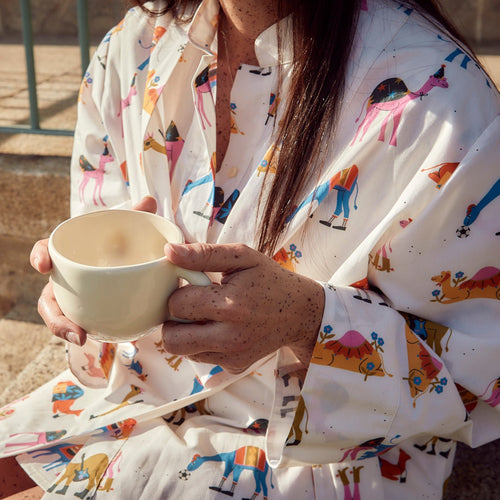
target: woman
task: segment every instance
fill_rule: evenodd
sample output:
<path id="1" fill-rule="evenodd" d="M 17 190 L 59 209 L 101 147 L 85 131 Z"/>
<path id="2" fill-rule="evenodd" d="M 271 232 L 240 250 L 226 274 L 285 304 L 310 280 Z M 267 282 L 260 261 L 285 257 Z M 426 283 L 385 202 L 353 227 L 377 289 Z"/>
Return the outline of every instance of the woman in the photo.
<path id="1" fill-rule="evenodd" d="M 180 288 L 168 302 L 173 315 L 196 322 L 190 325 L 171 323 L 133 344 L 97 344 L 85 339 L 85 332 L 62 316 L 48 284 L 41 299 L 40 312 L 55 334 L 69 340 L 70 370 L 15 405 L 16 418 L 3 421 L 0 449 L 5 457 L 13 454 L 36 483 L 50 494 L 126 498 L 216 498 L 222 494 L 253 498 L 440 498 L 451 470 L 456 439 L 477 446 L 500 436 L 497 362 L 500 346 L 495 330 L 500 301 L 497 167 L 500 101 L 496 90 L 432 2 L 403 3 L 383 0 L 327 3 L 281 2 L 204 0 L 168 3 L 167 11 L 152 17 L 137 6 L 104 38 L 82 83 L 72 169 L 72 215 L 109 206 L 156 211 L 181 226 L 190 245 L 166 245 L 166 257 L 184 267 L 213 273 L 214 286 Z M 51 270 L 45 241 L 33 248 L 32 263 L 41 273 Z M 95 195 L 88 189 L 89 171 L 98 189 Z M 55 403 L 66 397 L 65 412 Z M 156 11 L 166 4 L 146 4 Z"/>

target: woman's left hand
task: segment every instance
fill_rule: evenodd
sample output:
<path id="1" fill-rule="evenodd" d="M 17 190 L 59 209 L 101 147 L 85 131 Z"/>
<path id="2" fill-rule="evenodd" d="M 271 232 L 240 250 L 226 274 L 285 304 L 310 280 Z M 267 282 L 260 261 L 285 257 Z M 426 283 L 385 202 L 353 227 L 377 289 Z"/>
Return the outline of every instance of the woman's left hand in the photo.
<path id="1" fill-rule="evenodd" d="M 165 251 L 168 260 L 181 267 L 192 270 L 222 273 L 221 283 L 206 287 L 194 286 L 181 287 L 172 294 L 169 300 L 169 309 L 173 316 L 195 322 L 187 324 L 167 321 L 163 328 L 163 341 L 165 349 L 174 354 L 184 355 L 196 361 L 220 365 L 230 373 L 241 373 L 256 361 L 284 346 L 290 347 L 306 368 L 308 366 L 323 316 L 324 302 L 324 288 L 315 281 L 285 269 L 272 259 L 242 244 L 209 244 L 196 243 L 183 245 L 166 244 Z"/>

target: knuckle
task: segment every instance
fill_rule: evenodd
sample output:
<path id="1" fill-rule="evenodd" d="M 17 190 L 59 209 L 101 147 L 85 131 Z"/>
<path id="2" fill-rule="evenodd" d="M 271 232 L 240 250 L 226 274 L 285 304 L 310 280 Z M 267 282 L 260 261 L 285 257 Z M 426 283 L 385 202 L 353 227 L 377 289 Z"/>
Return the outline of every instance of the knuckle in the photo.
<path id="1" fill-rule="evenodd" d="M 172 354 L 182 354 L 180 347 L 181 347 L 179 343 L 175 341 L 175 337 L 169 334 L 169 327 L 165 323 L 162 328 L 162 342 L 164 349 L 168 352 Z"/>
<path id="2" fill-rule="evenodd" d="M 248 245 L 241 243 L 235 243 L 233 247 L 234 250 L 236 255 L 241 256 L 242 256 L 253 253 L 253 249 L 251 249 Z"/>

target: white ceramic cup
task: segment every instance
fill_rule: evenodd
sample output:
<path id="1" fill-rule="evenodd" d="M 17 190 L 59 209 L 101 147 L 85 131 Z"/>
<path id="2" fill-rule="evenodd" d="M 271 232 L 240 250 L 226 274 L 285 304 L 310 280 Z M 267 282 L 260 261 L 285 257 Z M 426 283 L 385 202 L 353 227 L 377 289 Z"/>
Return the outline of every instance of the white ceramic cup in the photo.
<path id="1" fill-rule="evenodd" d="M 183 233 L 174 223 L 160 216 L 140 211 L 111 209 L 98 211 L 68 219 L 56 227 L 49 238 L 48 248 L 53 267 L 51 275 L 55 297 L 59 306 L 66 317 L 86 330 L 90 338 L 108 342 L 131 342 L 147 334 L 168 319 L 175 319 L 170 316 L 167 304 L 169 296 L 179 287 L 181 277 L 193 285 L 204 286 L 210 285 L 211 281 L 205 273 L 183 269 L 166 260 L 163 249 L 166 242 L 184 243 Z"/>

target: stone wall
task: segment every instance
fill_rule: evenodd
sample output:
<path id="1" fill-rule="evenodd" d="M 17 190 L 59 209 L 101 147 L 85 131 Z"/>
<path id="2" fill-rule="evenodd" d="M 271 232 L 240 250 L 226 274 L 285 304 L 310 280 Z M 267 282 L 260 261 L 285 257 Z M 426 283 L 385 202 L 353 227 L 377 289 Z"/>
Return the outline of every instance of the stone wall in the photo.
<path id="1" fill-rule="evenodd" d="M 466 35 L 473 45 L 490 45 L 500 43 L 500 0 L 441 0 L 443 7 L 450 13 L 453 20 Z M 31 0 L 33 19 L 33 30 L 35 36 L 60 36 L 77 37 L 77 0 Z M 93 41 L 97 41 L 115 24 L 119 21 L 130 4 L 127 0 L 88 0 L 90 32 Z M 0 37 L 20 36 L 21 30 L 20 2 L 3 0 L 0 12 Z"/>
<path id="2" fill-rule="evenodd" d="M 441 0 L 444 9 L 456 25 L 466 36 L 472 45 L 476 46 L 493 45 L 500 43 L 500 0 Z"/>

